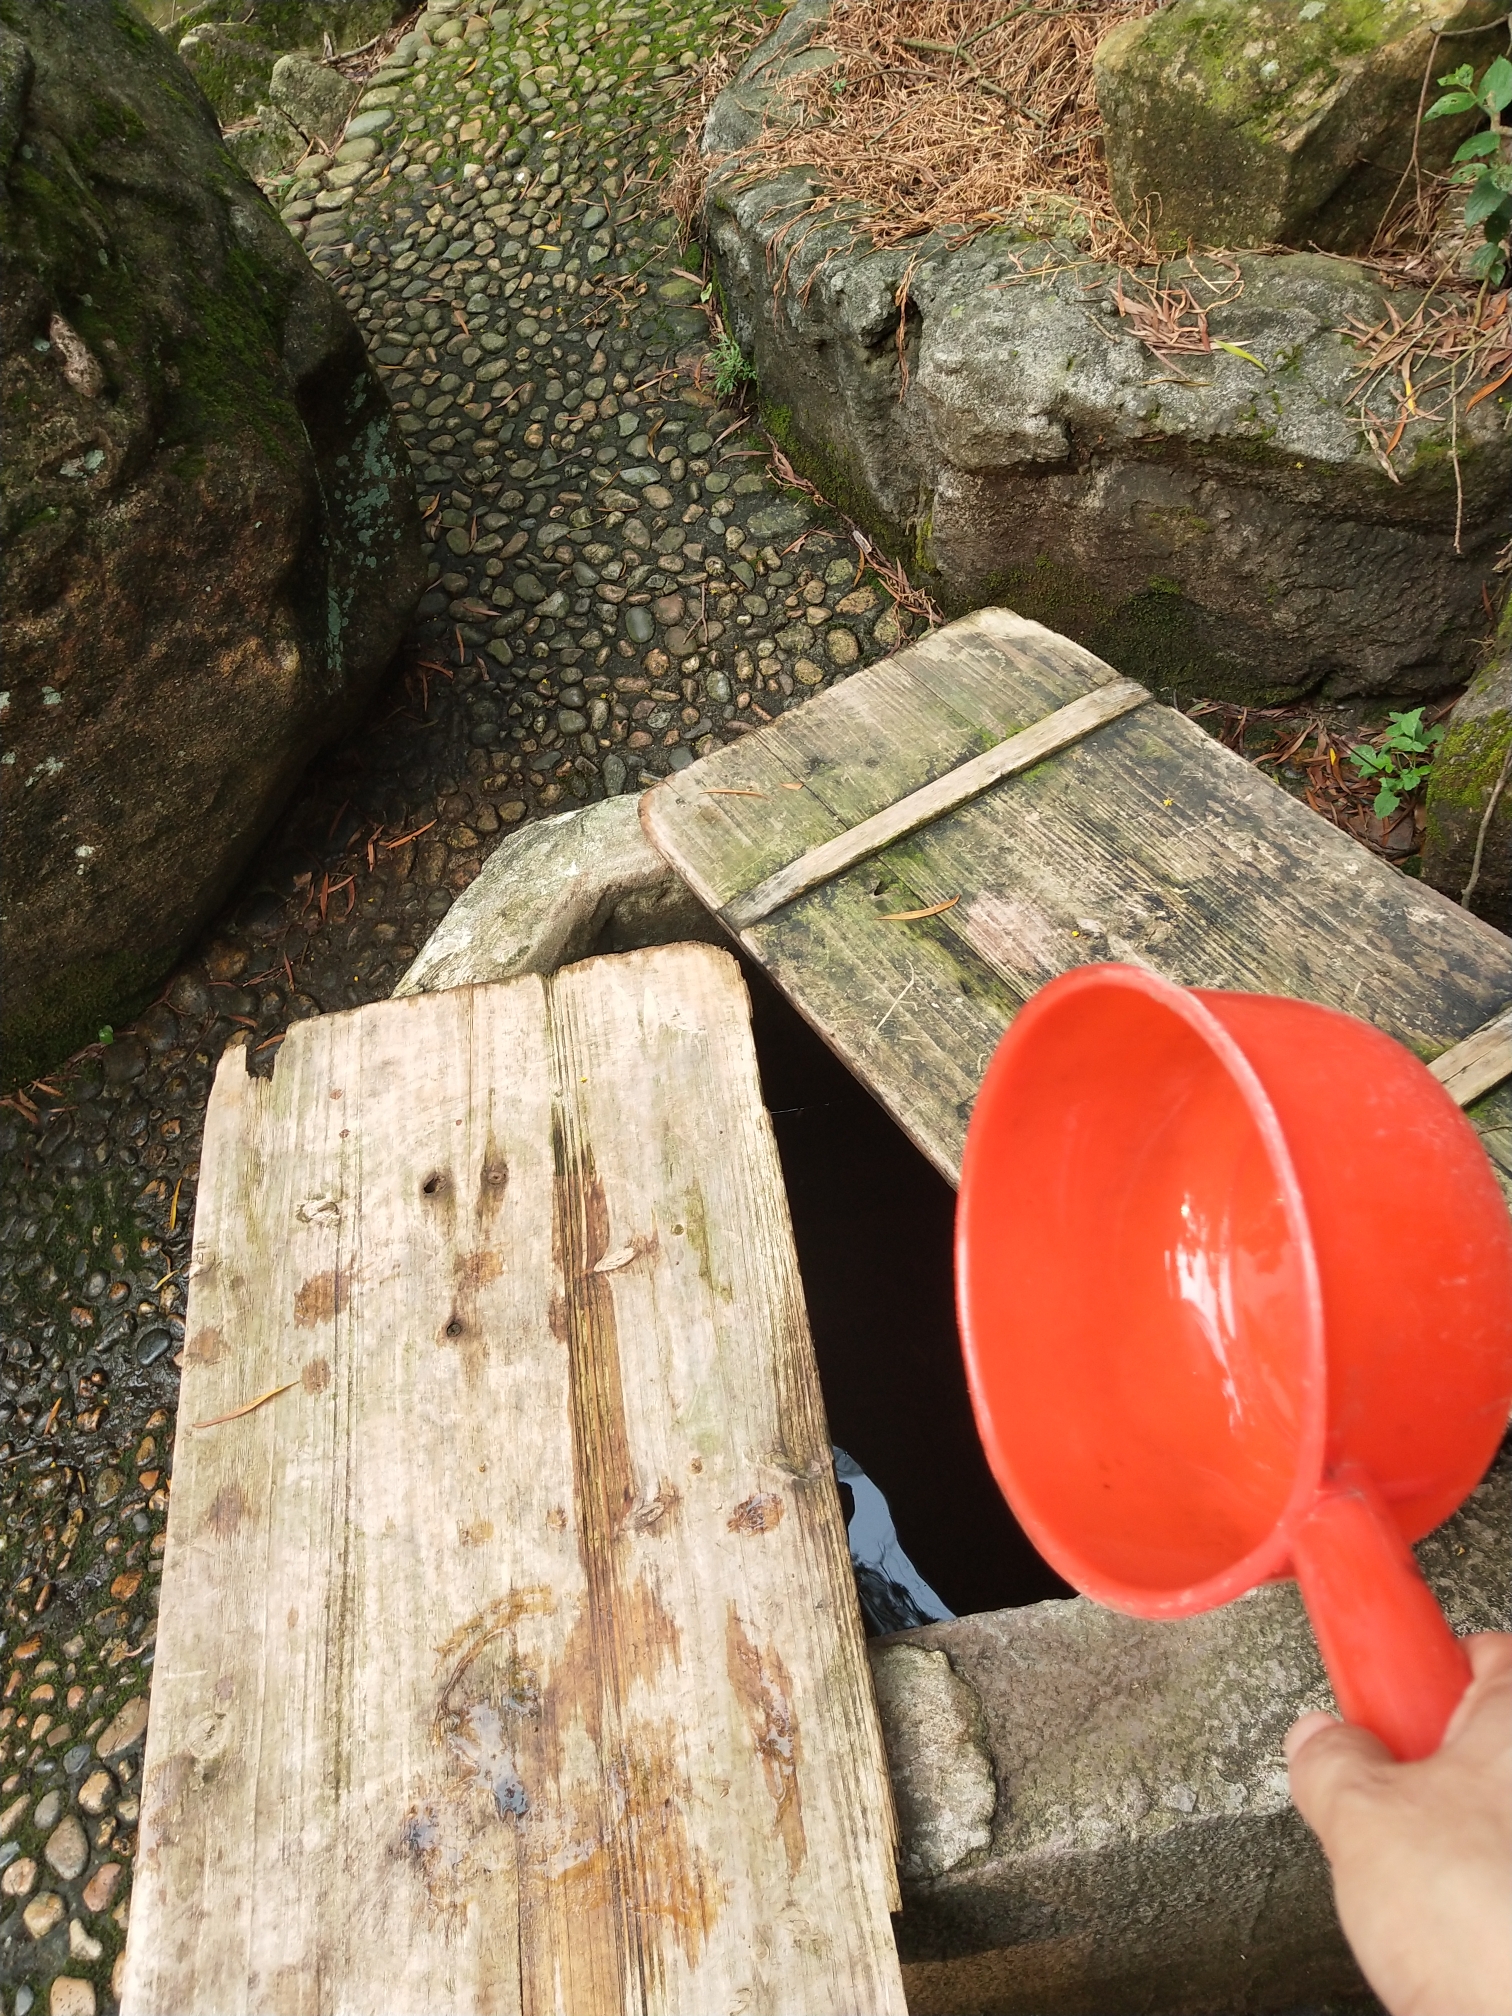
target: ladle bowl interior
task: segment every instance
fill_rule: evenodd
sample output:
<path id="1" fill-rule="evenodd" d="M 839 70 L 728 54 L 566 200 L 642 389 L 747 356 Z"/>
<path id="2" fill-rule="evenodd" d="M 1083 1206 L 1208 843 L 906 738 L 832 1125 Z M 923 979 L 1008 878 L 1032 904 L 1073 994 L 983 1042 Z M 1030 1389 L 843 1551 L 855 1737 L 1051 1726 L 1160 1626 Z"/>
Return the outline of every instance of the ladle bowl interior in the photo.
<path id="1" fill-rule="evenodd" d="M 1409 1539 L 1450 1512 L 1490 1462 L 1506 1414 L 1512 1339 L 1512 1230 L 1477 1140 L 1449 1099 L 1409 1053 L 1363 1023 L 1307 1004 L 1185 991 L 1133 969 L 1102 966 L 1062 978 L 1023 1010 L 984 1080 L 967 1145 L 958 1218 L 958 1290 L 968 1377 L 987 1455 L 1009 1502 L 1045 1557 L 1082 1591 L 1136 1615 L 1183 1615 L 1211 1607 L 1288 1568 L 1291 1531 L 1312 1501 L 1327 1462 L 1367 1461 Z M 1402 1188 L 1404 1156 L 1416 1161 L 1414 1189 Z"/>

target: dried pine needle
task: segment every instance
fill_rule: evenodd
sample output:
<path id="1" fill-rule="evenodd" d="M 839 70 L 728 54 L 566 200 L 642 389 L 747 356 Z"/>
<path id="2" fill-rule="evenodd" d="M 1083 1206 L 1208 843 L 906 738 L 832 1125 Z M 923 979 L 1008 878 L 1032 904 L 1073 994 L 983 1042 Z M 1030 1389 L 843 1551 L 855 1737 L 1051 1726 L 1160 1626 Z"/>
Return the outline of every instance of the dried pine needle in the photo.
<path id="1" fill-rule="evenodd" d="M 955 907 L 961 901 L 960 894 L 932 906 L 895 913 L 880 913 L 879 921 L 914 921 L 937 916 Z"/>
<path id="2" fill-rule="evenodd" d="M 220 1416 L 193 1423 L 194 1429 L 205 1429 L 236 1420 L 254 1411 L 299 1383 L 296 1379 L 272 1388 L 240 1407 Z"/>
<path id="3" fill-rule="evenodd" d="M 808 71 L 777 86 L 784 113 L 730 163 L 749 182 L 794 165 L 811 171 L 820 192 L 809 212 L 843 202 L 846 221 L 881 249 L 941 229 L 964 238 L 1006 222 L 1085 239 L 1099 255 L 1139 256 L 1146 248 L 1111 206 L 1092 78 L 1092 54 L 1103 35 L 1121 22 L 1153 12 L 1160 0 L 1087 0 L 1083 5 L 1019 4 L 988 14 L 979 0 L 835 0 L 822 42 L 840 58 L 828 71 Z"/>

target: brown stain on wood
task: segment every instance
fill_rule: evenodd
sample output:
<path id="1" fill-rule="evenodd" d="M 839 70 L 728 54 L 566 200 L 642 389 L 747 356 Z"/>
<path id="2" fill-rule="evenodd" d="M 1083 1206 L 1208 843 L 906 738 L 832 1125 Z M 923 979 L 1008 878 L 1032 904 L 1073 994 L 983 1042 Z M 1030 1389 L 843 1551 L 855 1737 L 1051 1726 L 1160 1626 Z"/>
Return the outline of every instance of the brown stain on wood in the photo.
<path id="1" fill-rule="evenodd" d="M 490 1648 L 508 1640 L 523 1616 L 552 1614 L 556 1606 L 554 1593 L 542 1584 L 512 1590 L 483 1609 L 452 1633 L 436 1652 L 437 1669 L 446 1669 L 446 1677 L 438 1690 L 432 1726 L 433 1736 L 444 1737 L 449 1726 L 467 1711 L 463 1696 L 464 1684 L 478 1662 Z M 510 1667 L 518 1663 L 512 1650 L 508 1647 Z"/>
<path id="2" fill-rule="evenodd" d="M 298 1327 L 309 1328 L 323 1322 L 331 1321 L 347 1307 L 349 1296 L 349 1279 L 339 1268 L 324 1271 L 308 1278 L 297 1291 L 294 1300 L 294 1320 Z"/>
<path id="3" fill-rule="evenodd" d="M 676 1623 L 662 1604 L 654 1584 L 643 1574 L 623 1582 L 616 1593 L 616 1612 L 612 1621 L 623 1680 L 652 1685 L 663 1667 L 679 1663 L 682 1640 Z M 586 1603 L 569 1630 L 560 1656 L 553 1669 L 550 1690 L 558 1708 L 557 1723 L 576 1714 L 596 1746 L 611 1738 L 613 1716 L 605 1717 L 603 1696 L 608 1694 L 609 1683 L 600 1662 L 603 1637 L 603 1622 Z M 551 1767 L 554 1772 L 563 1761 L 553 1752 Z"/>
<path id="4" fill-rule="evenodd" d="M 456 1279 L 459 1292 L 475 1296 L 481 1287 L 499 1278 L 503 1270 L 502 1256 L 494 1249 L 480 1248 L 458 1256 L 456 1267 Z"/>
<path id="5" fill-rule="evenodd" d="M 575 1521 L 588 1598 L 550 1682 L 554 1727 L 568 1727 L 574 1705 L 600 1751 L 604 1772 L 596 1826 L 590 1832 L 603 1858 L 593 1890 L 609 1901 L 603 1958 L 617 1976 L 605 1999 L 612 2008 L 641 2007 L 665 1978 L 664 1941 L 673 1937 L 692 1968 L 722 1908 L 723 1891 L 713 1866 L 690 1839 L 687 1822 L 693 1792 L 683 1768 L 681 1732 L 636 1724 L 625 1709 L 637 1682 L 650 1682 L 665 1661 L 678 1658 L 679 1634 L 648 1575 L 630 1573 L 640 1510 L 652 1514 L 652 1525 L 674 1513 L 681 1494 L 660 1482 L 645 1493 L 637 1486 L 626 1418 L 611 1276 L 592 1271 L 610 1248 L 609 1211 L 590 1145 L 580 1132 L 575 1114 L 559 1106 L 553 1117 L 554 1206 L 553 1254 L 561 1285 L 551 1309 L 553 1328 L 567 1349 Z"/>
<path id="6" fill-rule="evenodd" d="M 252 1509 L 239 1483 L 233 1479 L 221 1486 L 205 1514 L 204 1527 L 218 1539 L 224 1540 L 232 1537 L 251 1516 Z"/>
<path id="7" fill-rule="evenodd" d="M 774 1644 L 759 1652 L 731 1600 L 727 1606 L 726 1659 L 728 1676 L 745 1713 L 773 1806 L 777 1828 L 785 1848 L 790 1876 L 796 1876 L 807 1855 L 800 1780 L 802 1753 L 800 1732 L 792 1705 L 790 1676 Z"/>
<path id="8" fill-rule="evenodd" d="M 187 1750 L 177 1750 L 152 1768 L 144 1783 L 141 1838 L 151 1844 L 139 1865 L 153 1868 L 177 1845 L 185 1816 L 185 1795 L 197 1778 L 194 1760 Z"/>
<path id="9" fill-rule="evenodd" d="M 481 1247 L 457 1254 L 454 1266 L 454 1287 L 451 1308 L 441 1327 L 438 1344 L 459 1350 L 465 1381 L 474 1387 L 480 1380 L 488 1347 L 487 1333 L 479 1315 L 478 1302 L 481 1290 L 503 1273 L 503 1257 L 495 1248 Z"/>
<path id="10" fill-rule="evenodd" d="M 481 1234 L 487 1231 L 504 1201 L 510 1178 L 509 1166 L 502 1146 L 495 1137 L 492 1112 L 492 1092 L 490 1092 L 490 1114 L 483 1156 L 479 1175 L 473 1216 Z"/>
<path id="11" fill-rule="evenodd" d="M 301 1383 L 306 1393 L 314 1397 L 326 1390 L 331 1381 L 331 1370 L 328 1361 L 322 1357 L 310 1359 L 304 1366 L 301 1375 Z"/>
<path id="12" fill-rule="evenodd" d="M 761 1534 L 775 1529 L 782 1519 L 785 1507 L 780 1496 L 772 1493 L 762 1493 L 751 1496 L 738 1505 L 726 1524 L 729 1532 L 746 1534 Z"/>
<path id="13" fill-rule="evenodd" d="M 579 1528 L 603 1539 L 606 1556 L 610 1536 L 626 1518 L 637 1498 L 625 1418 L 612 1290 L 608 1277 L 592 1273 L 597 1259 L 609 1250 L 608 1207 L 588 1143 L 573 1142 L 559 1112 L 553 1119 L 554 1196 L 553 1257 L 562 1286 L 552 1305 L 552 1328 L 569 1348 L 569 1394 Z M 584 1556 L 591 1587 L 597 1571 L 594 1560 Z"/>
<path id="14" fill-rule="evenodd" d="M 185 1364 L 212 1366 L 221 1362 L 230 1355 L 230 1346 L 223 1332 L 215 1326 L 201 1326 L 188 1341 L 185 1348 Z"/>

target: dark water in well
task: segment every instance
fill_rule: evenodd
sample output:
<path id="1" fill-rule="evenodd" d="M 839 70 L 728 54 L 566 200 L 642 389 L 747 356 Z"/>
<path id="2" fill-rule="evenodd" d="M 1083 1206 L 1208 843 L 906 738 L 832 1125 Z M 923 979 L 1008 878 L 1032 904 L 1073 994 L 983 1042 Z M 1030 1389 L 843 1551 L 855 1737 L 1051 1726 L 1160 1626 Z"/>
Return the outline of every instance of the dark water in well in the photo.
<path id="1" fill-rule="evenodd" d="M 1033 1548 L 998 1493 L 976 1436 L 957 1339 L 951 1269 L 955 1193 L 763 974 L 747 965 L 757 1049 L 785 1177 L 832 1439 L 885 1495 L 902 1551 L 945 1608 L 959 1615 L 1072 1594 Z"/>

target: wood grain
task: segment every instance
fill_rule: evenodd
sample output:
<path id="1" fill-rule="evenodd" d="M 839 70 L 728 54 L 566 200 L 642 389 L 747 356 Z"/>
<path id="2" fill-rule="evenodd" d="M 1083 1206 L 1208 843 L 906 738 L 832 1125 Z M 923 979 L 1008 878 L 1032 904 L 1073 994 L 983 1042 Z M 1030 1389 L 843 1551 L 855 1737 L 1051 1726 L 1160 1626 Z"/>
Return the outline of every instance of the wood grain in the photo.
<path id="1" fill-rule="evenodd" d="M 804 853 L 841 834 L 1117 676 L 1106 664 L 1039 625 L 1002 610 L 982 610 L 818 696 L 761 731 L 667 779 L 640 800 L 644 830 L 710 909 L 718 912 Z M 733 787 L 760 792 L 759 798 L 709 795 Z"/>
<path id="2" fill-rule="evenodd" d="M 888 1913 L 895 1904 L 891 1802 L 783 1192 L 735 962 L 709 947 L 681 946 L 587 962 L 558 976 L 414 997 L 297 1025 L 269 1082 L 248 1077 L 240 1050 L 222 1060 L 207 1121 L 123 2010 L 324 2012 L 902 2012 L 904 2005 Z M 194 1429 L 292 1378 L 293 1387 L 242 1418 Z"/>
<path id="3" fill-rule="evenodd" d="M 741 930 L 741 940 L 938 1167 L 954 1180 L 977 1086 L 996 1042 L 1020 1005 L 1056 974 L 1092 960 L 1135 960 L 1183 984 L 1271 992 L 1322 1002 L 1368 1019 L 1430 1061 L 1482 1028 L 1512 1000 L 1512 942 L 1375 857 L 1173 710 L 1149 704 L 990 788 Z M 1114 679 L 1110 668 L 1055 634 L 1002 611 L 980 611 L 678 775 L 643 799 L 642 822 L 653 841 L 717 913 L 806 852 L 825 845 L 995 743 Z M 1468 1107 L 1495 1161 L 1503 1151 L 1506 1118 L 1493 1098 Z M 710 789 L 740 783 L 762 788 L 763 801 L 708 797 Z M 887 914 L 950 903 L 940 915 L 899 923 Z M 1485 1038 L 1477 1070 L 1500 1039 Z"/>
<path id="4" fill-rule="evenodd" d="M 1461 1106 L 1467 1106 L 1512 1075 L 1512 1006 L 1454 1047 L 1434 1059 L 1429 1068 Z"/>
<path id="5" fill-rule="evenodd" d="M 725 907 L 721 918 L 738 933 L 784 905 L 967 802 L 998 781 L 1024 771 L 1114 719 L 1150 701 L 1148 690 L 1130 680 L 1112 680 L 909 794 L 891 806 L 812 849 Z"/>

